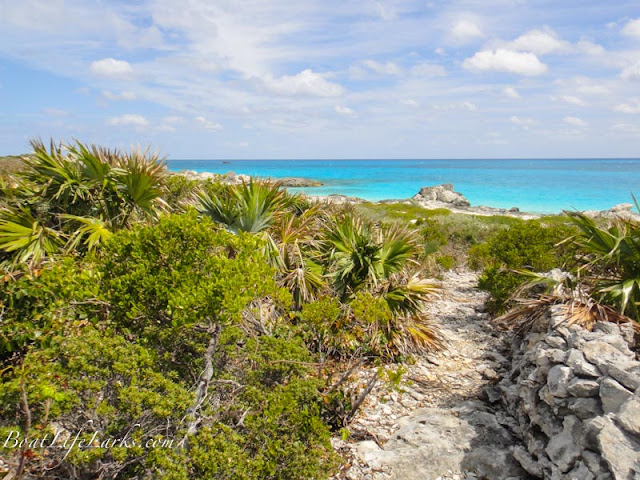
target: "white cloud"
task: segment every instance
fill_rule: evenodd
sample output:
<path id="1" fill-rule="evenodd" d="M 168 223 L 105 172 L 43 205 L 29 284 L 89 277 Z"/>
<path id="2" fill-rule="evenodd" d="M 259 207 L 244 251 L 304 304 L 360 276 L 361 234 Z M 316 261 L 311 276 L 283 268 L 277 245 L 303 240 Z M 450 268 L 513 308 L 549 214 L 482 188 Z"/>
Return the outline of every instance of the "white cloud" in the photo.
<path id="1" fill-rule="evenodd" d="M 601 45 L 584 40 L 580 40 L 576 45 L 577 49 L 581 52 L 586 54 L 596 56 L 604 54 L 607 51 Z"/>
<path id="2" fill-rule="evenodd" d="M 472 71 L 498 71 L 511 73 L 528 76 L 540 75 L 547 71 L 547 66 L 539 60 L 535 54 L 531 53 L 518 52 L 501 48 L 496 50 L 486 50 L 478 52 L 472 57 L 465 59 L 462 65 L 465 68 Z"/>
<path id="3" fill-rule="evenodd" d="M 463 102 L 460 104 L 461 108 L 469 111 L 474 112 L 478 110 L 478 109 L 477 105 L 472 102 L 470 102 L 466 101 L 468 102 Z"/>
<path id="4" fill-rule="evenodd" d="M 174 116 L 165 116 L 163 119 L 164 122 L 170 124 L 180 124 L 185 122 L 184 118 L 180 116 Z"/>
<path id="5" fill-rule="evenodd" d="M 611 129 L 619 132 L 629 134 L 636 135 L 640 134 L 640 126 L 636 125 L 626 124 L 622 123 L 618 123 L 620 124 L 615 124 L 611 126 Z"/>
<path id="6" fill-rule="evenodd" d="M 416 76 L 427 77 L 439 77 L 447 75 L 447 71 L 443 66 L 426 62 L 422 62 L 415 65 L 411 68 L 411 74 Z"/>
<path id="7" fill-rule="evenodd" d="M 439 47 L 435 49 L 434 52 L 435 53 L 438 55 L 442 56 L 446 54 L 445 50 L 443 48 Z"/>
<path id="8" fill-rule="evenodd" d="M 113 126 L 126 126 L 145 127 L 149 125 L 149 121 L 143 116 L 138 114 L 126 114 L 116 117 L 112 117 L 107 120 L 107 124 Z"/>
<path id="9" fill-rule="evenodd" d="M 419 103 L 416 100 L 412 99 L 404 99 L 400 101 L 400 104 L 415 108 L 419 107 Z"/>
<path id="10" fill-rule="evenodd" d="M 339 105 L 335 105 L 335 112 L 341 115 L 351 117 L 355 117 L 356 115 L 355 111 L 352 109 L 348 107 Z"/>
<path id="11" fill-rule="evenodd" d="M 364 66 L 370 70 L 380 74 L 391 75 L 401 75 L 401 70 L 396 64 L 392 62 L 380 63 L 376 61 L 372 60 L 365 60 L 363 63 Z"/>
<path id="12" fill-rule="evenodd" d="M 515 50 L 534 53 L 538 55 L 543 55 L 551 53 L 565 53 L 571 50 L 571 45 L 567 42 L 563 40 L 552 30 L 548 28 L 544 30 L 530 30 L 519 37 L 511 43 L 511 47 Z"/>
<path id="13" fill-rule="evenodd" d="M 622 28 L 621 32 L 625 35 L 640 38 L 640 18 L 638 19 L 631 20 Z"/>
<path id="14" fill-rule="evenodd" d="M 126 101 L 132 101 L 136 99 L 135 93 L 128 91 L 123 91 L 119 93 L 116 93 L 106 90 L 102 92 L 103 97 L 107 98 L 108 100 L 117 101 L 121 100 Z"/>
<path id="15" fill-rule="evenodd" d="M 484 37 L 484 34 L 477 24 L 469 20 L 460 20 L 452 26 L 450 31 L 450 35 L 456 42 L 461 43 L 468 43 L 476 39 Z"/>
<path id="16" fill-rule="evenodd" d="M 567 116 L 562 120 L 566 123 L 573 126 L 578 127 L 584 127 L 588 126 L 588 123 L 581 119 L 577 117 L 571 116 Z"/>
<path id="17" fill-rule="evenodd" d="M 623 79 L 628 80 L 636 81 L 640 80 L 640 60 L 634 64 L 627 67 L 622 71 L 621 76 Z"/>
<path id="18" fill-rule="evenodd" d="M 630 114 L 636 114 L 640 113 L 640 99 L 633 99 L 627 103 L 620 104 L 615 106 L 613 110 L 621 113 Z"/>
<path id="19" fill-rule="evenodd" d="M 95 61 L 91 63 L 90 68 L 91 73 L 97 76 L 119 79 L 127 79 L 131 77 L 133 73 L 133 69 L 128 62 L 111 58 L 107 58 L 101 60 Z"/>
<path id="20" fill-rule="evenodd" d="M 610 93 L 610 90 L 608 88 L 601 85 L 582 85 L 576 90 L 580 93 L 587 95 L 605 95 Z"/>
<path id="21" fill-rule="evenodd" d="M 505 87 L 503 90 L 503 94 L 508 97 L 510 98 L 517 99 L 521 98 L 520 94 L 519 93 L 515 88 L 511 87 Z"/>
<path id="22" fill-rule="evenodd" d="M 513 116 L 512 115 L 509 119 L 511 123 L 524 127 L 526 129 L 531 126 L 535 125 L 539 122 L 532 118 Z"/>
<path id="23" fill-rule="evenodd" d="M 290 76 L 283 76 L 276 79 L 268 77 L 263 80 L 266 88 L 273 93 L 285 96 L 307 96 L 330 97 L 336 97 L 345 93 L 345 89 L 340 85 L 326 80 L 327 74 L 314 73 L 311 69 L 306 69 L 296 75 Z"/>
<path id="24" fill-rule="evenodd" d="M 570 95 L 563 95 L 559 96 L 552 96 L 551 99 L 555 101 L 559 101 L 570 104 L 583 107 L 588 105 L 583 101 L 583 100 L 578 97 Z"/>
<path id="25" fill-rule="evenodd" d="M 208 120 L 206 117 L 202 116 L 198 116 L 194 118 L 196 121 L 202 125 L 202 127 L 208 130 L 218 131 L 222 129 L 223 127 L 219 123 Z"/>

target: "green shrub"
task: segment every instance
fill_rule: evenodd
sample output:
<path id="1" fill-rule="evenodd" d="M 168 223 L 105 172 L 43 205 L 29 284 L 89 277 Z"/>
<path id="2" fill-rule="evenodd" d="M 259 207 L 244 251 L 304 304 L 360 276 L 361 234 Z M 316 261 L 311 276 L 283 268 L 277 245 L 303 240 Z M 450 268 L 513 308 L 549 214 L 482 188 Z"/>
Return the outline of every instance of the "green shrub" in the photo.
<path id="1" fill-rule="evenodd" d="M 98 293 L 99 273 L 89 262 L 78 263 L 74 258 L 67 258 L 57 263 L 50 264 L 41 270 L 18 272 L 0 279 L 0 310 L 2 314 L 0 325 L 0 361 L 15 353 L 25 352 L 28 347 L 46 346 L 53 336 L 61 334 L 71 335 L 89 321 L 93 321 L 97 312 L 103 307 L 98 303 L 84 301 L 94 298 Z"/>
<path id="2" fill-rule="evenodd" d="M 478 286 L 492 295 L 486 305 L 492 313 L 501 313 L 505 310 L 512 295 L 523 282 L 524 277 L 515 270 L 528 270 L 538 272 L 543 272 L 566 265 L 572 258 L 572 249 L 556 249 L 555 245 L 573 234 L 574 230 L 566 226 L 559 225 L 552 228 L 543 226 L 539 221 L 532 220 L 515 224 L 509 229 L 498 232 L 485 243 L 472 247 L 469 252 L 470 256 L 469 264 L 474 268 L 484 268 L 479 280 Z"/>
<path id="3" fill-rule="evenodd" d="M 0 423 L 35 440 L 62 428 L 86 442 L 93 438 L 130 438 L 134 444 L 87 449 L 77 445 L 70 450 L 32 448 L 26 453 L 17 448 L 7 448 L 1 455 L 15 465 L 22 454 L 26 459 L 26 471 L 33 472 L 53 466 L 56 477 L 72 479 L 92 478 L 119 479 L 133 478 L 208 479 L 320 479 L 330 477 L 337 460 L 329 442 L 330 430 L 321 415 L 325 407 L 320 391 L 323 386 L 311 368 L 314 358 L 301 340 L 295 338 L 280 314 L 291 298 L 274 284 L 272 269 L 262 260 L 257 236 L 230 234 L 192 212 L 165 217 L 155 225 L 118 233 L 98 256 L 93 270 L 83 270 L 82 265 L 64 264 L 33 278 L 23 277 L 5 293 L 5 299 L 35 317 L 45 319 L 59 313 L 61 326 L 49 329 L 47 342 L 24 339 L 19 361 L 6 364 L 0 387 Z M 22 334 L 9 331 L 2 333 L 11 342 Z M 72 303 L 79 311 L 66 311 Z M 151 443 L 163 441 L 172 441 L 171 445 Z M 30 424 L 24 415 L 28 405 Z"/>
<path id="4" fill-rule="evenodd" d="M 443 269 L 448 270 L 452 269 L 455 265 L 455 260 L 452 256 L 448 255 L 444 255 L 442 256 L 438 256 L 436 259 L 437 264 L 440 265 Z"/>

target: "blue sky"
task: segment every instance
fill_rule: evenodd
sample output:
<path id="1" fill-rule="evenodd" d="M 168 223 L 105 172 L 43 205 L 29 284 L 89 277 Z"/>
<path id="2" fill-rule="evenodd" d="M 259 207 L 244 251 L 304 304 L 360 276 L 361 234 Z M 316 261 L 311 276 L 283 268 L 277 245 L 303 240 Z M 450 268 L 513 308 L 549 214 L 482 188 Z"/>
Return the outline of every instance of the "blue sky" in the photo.
<path id="1" fill-rule="evenodd" d="M 149 146 L 172 158 L 515 158 L 550 157 L 639 157 L 640 153 L 640 5 L 638 1 L 456 0 L 449 1 L 297 0 L 141 0 L 136 2 L 76 0 L 0 0 L 0 155 L 27 151 L 29 138 L 77 139 L 113 147 Z"/>

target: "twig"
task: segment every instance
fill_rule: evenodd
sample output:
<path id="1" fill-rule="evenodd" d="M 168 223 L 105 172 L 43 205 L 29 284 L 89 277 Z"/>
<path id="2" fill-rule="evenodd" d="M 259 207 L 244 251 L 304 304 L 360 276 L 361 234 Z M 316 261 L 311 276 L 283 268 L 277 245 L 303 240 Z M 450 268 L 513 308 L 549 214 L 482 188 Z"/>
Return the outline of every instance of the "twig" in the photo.
<path id="1" fill-rule="evenodd" d="M 349 423 L 353 418 L 368 394 L 371 392 L 376 385 L 378 381 L 378 373 L 376 370 L 373 374 L 369 380 L 365 389 L 361 393 L 354 404 L 351 410 L 345 419 L 345 425 Z"/>
<path id="2" fill-rule="evenodd" d="M 197 411 L 208 393 L 208 388 L 213 376 L 213 358 L 218 342 L 221 329 L 217 323 L 208 327 L 208 332 L 211 336 L 208 345 L 204 354 L 204 369 L 199 378 L 194 401 L 192 405 L 187 411 L 186 417 L 189 421 L 187 432 L 179 445 L 184 445 L 188 437 L 196 433 L 199 424 L 201 420 L 197 415 Z"/>
<path id="3" fill-rule="evenodd" d="M 367 361 L 367 357 L 360 359 L 351 367 L 346 371 L 338 381 L 338 382 L 333 385 L 327 390 L 326 394 L 332 393 L 334 391 L 347 380 L 356 369 L 361 365 Z"/>

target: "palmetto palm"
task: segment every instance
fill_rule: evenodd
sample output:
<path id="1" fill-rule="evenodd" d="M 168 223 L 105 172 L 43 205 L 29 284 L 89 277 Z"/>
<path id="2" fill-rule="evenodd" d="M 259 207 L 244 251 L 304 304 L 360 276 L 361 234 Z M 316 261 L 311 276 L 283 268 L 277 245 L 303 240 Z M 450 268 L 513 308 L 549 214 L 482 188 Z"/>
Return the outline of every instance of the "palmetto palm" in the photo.
<path id="1" fill-rule="evenodd" d="M 580 213 L 567 213 L 580 230 L 580 234 L 576 237 L 575 241 L 584 253 L 582 271 L 584 281 L 592 286 L 593 296 L 600 301 L 615 307 L 621 314 L 631 316 L 640 322 L 640 223 L 629 220 L 617 220 L 608 228 L 599 227 L 594 220 Z"/>
<path id="2" fill-rule="evenodd" d="M 559 272 L 553 275 L 522 272 L 531 278 L 516 294 L 516 307 L 498 319 L 502 323 L 522 333 L 535 329 L 545 328 L 549 320 L 549 311 L 553 308 L 569 324 L 578 324 L 590 330 L 597 321 L 611 321 L 617 323 L 633 323 L 636 330 L 640 331 L 640 277 L 640 224 L 631 220 L 615 219 L 610 227 L 601 227 L 595 220 L 577 212 L 565 212 L 580 230 L 576 236 L 566 240 L 577 243 L 580 265 L 576 276 Z M 530 295 L 537 288 L 539 293 Z"/>
<path id="3" fill-rule="evenodd" d="M 400 272 L 410 260 L 415 252 L 416 246 L 415 238 L 411 232 L 397 227 L 384 230 L 349 213 L 345 215 L 337 216 L 330 222 L 325 231 L 322 244 L 325 262 L 329 267 L 329 276 L 333 281 L 336 290 L 343 300 L 358 290 L 370 284 L 375 286 L 380 280 L 388 278 L 393 274 Z"/>
<path id="4" fill-rule="evenodd" d="M 134 218 L 154 217 L 165 207 L 161 197 L 166 171 L 163 161 L 156 155 L 136 150 L 124 153 L 78 142 L 69 145 L 55 144 L 52 140 L 48 149 L 40 140 L 31 141 L 33 153 L 24 158 L 27 169 L 22 174 L 20 191 L 26 186 L 34 194 L 19 207 L 8 207 L 4 213 L 1 227 L 0 248 L 13 256 L 14 260 L 36 263 L 47 256 L 61 250 L 66 240 L 69 250 L 80 247 L 92 249 L 108 238 L 111 232 L 127 227 Z M 39 243 L 33 240 L 40 237 Z"/>
<path id="5" fill-rule="evenodd" d="M 58 252 L 64 244 L 63 236 L 57 231 L 44 225 L 34 217 L 29 209 L 24 207 L 16 210 L 6 210 L 0 213 L 0 249 L 12 256 L 12 267 L 21 262 L 31 267 L 40 263 L 40 261 L 49 255 Z"/>
<path id="6" fill-rule="evenodd" d="M 257 233 L 264 230 L 273 223 L 275 217 L 283 211 L 290 201 L 285 193 L 277 183 L 258 181 L 252 179 L 247 183 L 232 186 L 223 194 L 212 197 L 205 193 L 199 193 L 197 207 L 200 213 L 208 216 L 216 222 L 224 225 L 231 231 L 235 233 L 241 232 Z"/>
<path id="7" fill-rule="evenodd" d="M 418 274 L 406 274 L 408 267 L 414 264 L 412 258 L 416 251 L 417 242 L 412 232 L 397 226 L 384 228 L 368 222 L 350 213 L 335 216 L 328 224 L 321 242 L 322 257 L 328 270 L 328 278 L 332 280 L 334 288 L 343 302 L 349 303 L 361 291 L 366 291 L 385 302 L 390 314 L 389 319 L 379 318 L 371 325 L 354 325 L 354 329 L 363 328 L 372 334 L 376 332 L 383 335 L 387 343 L 387 348 L 391 354 L 407 354 L 440 349 L 443 345 L 442 335 L 425 311 L 425 303 L 439 290 L 434 281 L 421 278 Z"/>
<path id="8" fill-rule="evenodd" d="M 319 206 L 315 206 L 306 210 L 298 215 L 292 212 L 281 215 L 278 219 L 265 234 L 266 245 L 265 254 L 278 273 L 278 283 L 289 290 L 293 294 L 294 309 L 299 309 L 303 303 L 315 299 L 317 292 L 323 289 L 326 285 L 322 272 L 322 266 L 313 258 L 316 242 L 314 235 L 320 222 Z"/>

